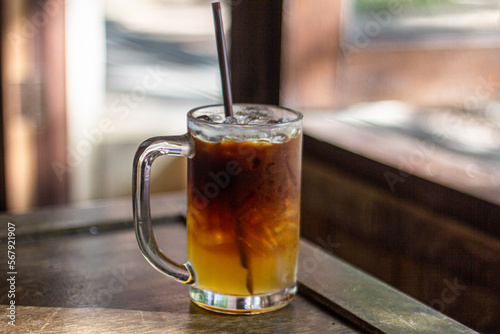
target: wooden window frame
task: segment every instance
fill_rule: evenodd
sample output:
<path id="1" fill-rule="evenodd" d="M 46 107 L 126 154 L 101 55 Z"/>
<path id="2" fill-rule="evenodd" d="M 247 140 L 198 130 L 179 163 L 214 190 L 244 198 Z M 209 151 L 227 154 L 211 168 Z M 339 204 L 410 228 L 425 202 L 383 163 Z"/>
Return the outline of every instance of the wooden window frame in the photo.
<path id="1" fill-rule="evenodd" d="M 4 121 L 4 97 L 3 80 L 4 82 L 3 73 L 3 54 L 4 50 L 3 41 L 1 41 L 0 44 L 0 211 L 4 211 L 7 210 L 6 192 L 5 164 L 5 160 Z M 0 36 L 4 36 L 5 26 L 5 6 L 3 0 L 0 3 Z"/>
<path id="2" fill-rule="evenodd" d="M 5 201 L 4 206 L 0 195 L 0 207 L 9 210 L 22 211 L 33 207 L 69 203 L 69 179 L 67 173 L 59 177 L 55 172 L 53 165 L 55 161 L 66 161 L 67 149 L 65 78 L 65 0 L 23 0 L 15 1 L 1 0 L 2 12 L 2 27 L 1 31 L 2 43 L 1 73 L 2 85 L 2 107 L 0 115 L 4 124 L 2 134 L 3 139 L 2 158 L 0 171 L 5 173 L 0 182 L 5 189 Z"/>

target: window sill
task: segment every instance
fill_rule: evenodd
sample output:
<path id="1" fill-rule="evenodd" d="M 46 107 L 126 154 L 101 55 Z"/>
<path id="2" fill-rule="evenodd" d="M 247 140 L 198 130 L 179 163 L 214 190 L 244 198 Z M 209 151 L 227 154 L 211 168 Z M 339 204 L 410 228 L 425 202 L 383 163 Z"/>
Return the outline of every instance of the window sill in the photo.
<path id="1" fill-rule="evenodd" d="M 500 226 L 496 223 L 500 213 L 500 175 L 496 166 L 500 165 L 500 160 L 487 160 L 482 156 L 448 149 L 442 142 L 442 138 L 422 137 L 420 133 L 408 131 L 404 132 L 392 125 L 385 128 L 362 121 L 355 115 L 340 111 L 326 111 L 322 112 L 306 112 L 304 119 L 304 155 L 316 158 L 399 197 L 420 205 L 433 211 L 461 221 L 488 234 L 500 237 Z M 415 113 L 414 117 L 423 116 Z"/>

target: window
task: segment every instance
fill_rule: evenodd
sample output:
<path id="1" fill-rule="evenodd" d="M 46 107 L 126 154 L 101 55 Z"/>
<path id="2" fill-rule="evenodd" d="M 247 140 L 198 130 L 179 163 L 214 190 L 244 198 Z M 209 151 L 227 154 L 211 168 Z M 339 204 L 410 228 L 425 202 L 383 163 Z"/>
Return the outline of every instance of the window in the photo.
<path id="1" fill-rule="evenodd" d="M 383 1 L 317 1 L 314 5 L 300 0 L 289 0 L 284 3 L 285 8 L 283 54 L 282 104 L 294 108 L 308 112 L 310 125 L 322 127 L 331 138 L 343 147 L 388 165 L 495 203 L 500 203 L 498 188 L 500 181 L 500 104 L 500 9 L 497 1 Z M 425 157 L 411 164 L 400 162 L 416 155 Z M 369 140 L 359 140 L 354 133 L 364 133 Z M 326 111 L 322 117 L 318 111 Z"/>
<path id="2" fill-rule="evenodd" d="M 445 21 L 441 17 L 457 15 L 458 9 L 465 11 L 466 5 L 458 6 L 457 2 L 440 2 L 449 4 L 440 11 L 424 6 L 419 11 L 435 12 L 434 20 L 422 15 L 415 15 L 417 3 L 436 3 L 427 1 L 359 1 L 354 4 L 350 1 L 323 1 L 311 6 L 299 1 L 285 1 L 287 16 L 284 26 L 284 76 L 282 94 L 284 100 L 298 107 L 319 108 L 338 106 L 360 102 L 393 99 L 424 105 L 441 105 L 452 106 L 465 103 L 464 97 L 476 96 L 482 101 L 498 98 L 500 90 L 499 42 L 500 34 L 500 9 L 492 2 L 480 2 L 486 4 L 477 7 L 477 16 L 473 10 L 468 14 L 473 22 L 485 17 L 484 29 L 469 30 L 465 24 L 458 24 L 452 29 L 430 25 L 434 21 Z M 401 29 L 418 21 L 420 28 Z M 362 7 L 364 3 L 378 4 L 378 7 Z M 480 88 L 486 81 L 488 93 L 483 92 Z M 398 14 L 387 16 L 392 11 Z"/>

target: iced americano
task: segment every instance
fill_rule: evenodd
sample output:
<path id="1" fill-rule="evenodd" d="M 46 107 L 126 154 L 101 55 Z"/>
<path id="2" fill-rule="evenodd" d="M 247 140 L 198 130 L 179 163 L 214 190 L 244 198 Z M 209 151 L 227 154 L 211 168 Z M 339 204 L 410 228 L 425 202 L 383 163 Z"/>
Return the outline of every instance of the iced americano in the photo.
<path id="1" fill-rule="evenodd" d="M 280 123 L 290 123 L 286 118 L 251 109 L 237 111 L 231 120 L 219 115 L 207 115 L 197 116 L 197 121 L 202 126 L 189 125 L 196 153 L 188 162 L 188 209 L 187 217 L 188 239 L 188 259 L 196 270 L 196 288 L 226 295 L 239 296 L 260 295 L 287 288 L 295 284 L 299 236 L 300 178 L 302 135 L 301 128 Z"/>

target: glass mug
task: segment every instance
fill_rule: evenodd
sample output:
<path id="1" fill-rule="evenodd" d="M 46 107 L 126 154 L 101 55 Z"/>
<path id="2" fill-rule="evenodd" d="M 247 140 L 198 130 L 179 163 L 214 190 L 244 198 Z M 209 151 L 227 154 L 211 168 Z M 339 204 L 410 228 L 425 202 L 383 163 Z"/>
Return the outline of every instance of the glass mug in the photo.
<path id="1" fill-rule="evenodd" d="M 223 313 L 242 314 L 262 313 L 280 308 L 291 302 L 297 290 L 296 280 L 299 238 L 300 194 L 302 140 L 302 115 L 297 112 L 279 107 L 264 105 L 234 104 L 234 117 L 245 124 L 224 123 L 224 109 L 223 105 L 195 108 L 188 113 L 188 133 L 180 136 L 153 137 L 143 142 L 137 150 L 134 160 L 133 183 L 133 200 L 135 232 L 140 249 L 152 266 L 165 275 L 179 282 L 189 285 L 190 298 L 196 304 L 204 308 Z M 186 217 L 187 231 L 188 261 L 183 265 L 175 263 L 160 251 L 155 241 L 151 224 L 149 199 L 150 173 L 153 160 L 162 155 L 188 156 L 187 211 Z"/>

